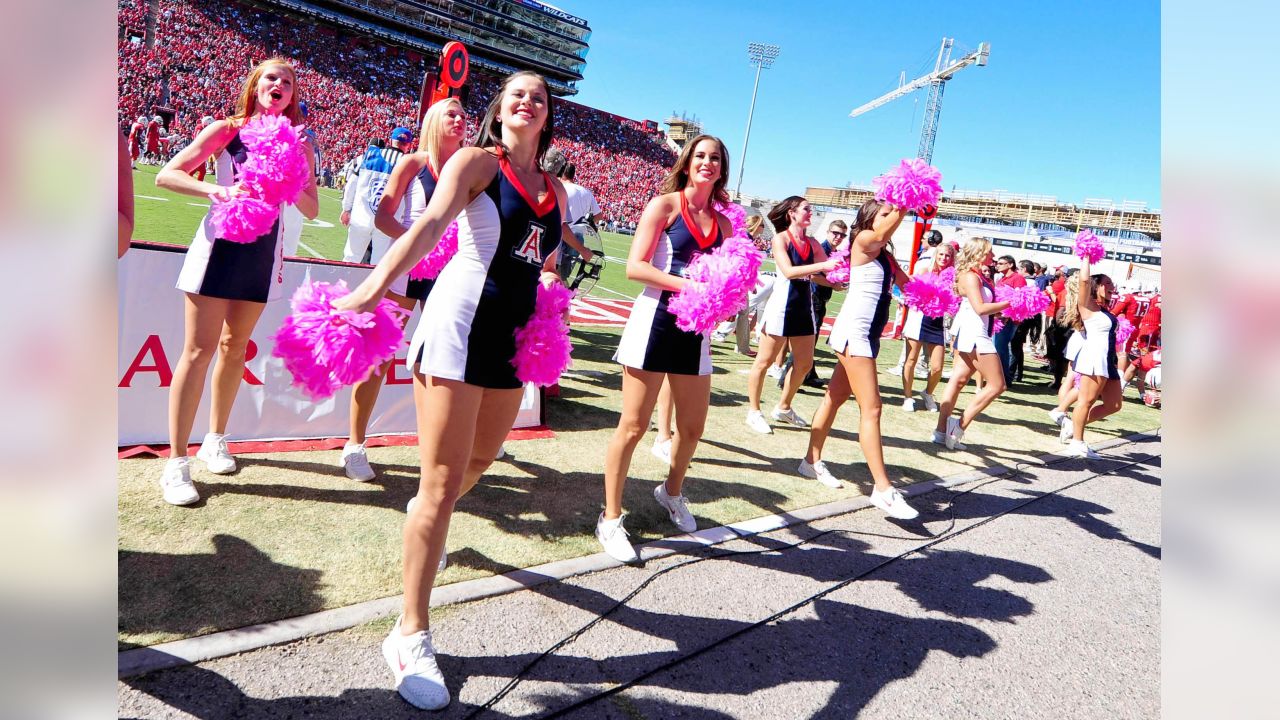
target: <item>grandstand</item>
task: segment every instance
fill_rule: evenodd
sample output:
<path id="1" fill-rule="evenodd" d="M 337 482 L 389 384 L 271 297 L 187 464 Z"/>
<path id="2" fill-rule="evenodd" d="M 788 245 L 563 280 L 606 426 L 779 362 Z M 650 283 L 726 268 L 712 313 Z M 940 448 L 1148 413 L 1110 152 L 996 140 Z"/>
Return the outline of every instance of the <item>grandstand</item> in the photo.
<path id="1" fill-rule="evenodd" d="M 416 127 L 417 104 L 424 72 L 435 65 L 442 42 L 489 28 L 476 44 L 465 40 L 473 60 L 466 106 L 472 116 L 471 137 L 475 137 L 476 121 L 496 89 L 500 75 L 515 69 L 534 69 L 547 75 L 554 93 L 572 94 L 583 69 L 590 30 L 586 22 L 534 0 L 487 0 L 483 2 L 360 0 L 304 3 L 291 0 L 252 3 L 227 0 L 118 0 L 118 119 L 124 129 L 136 116 L 158 114 L 165 120 L 166 131 L 189 139 L 201 115 L 224 117 L 231 113 L 242 78 L 257 61 L 276 54 L 292 59 L 299 71 L 301 96 L 308 106 L 307 124 L 316 134 L 323 167 L 335 172 L 376 138 L 385 138 L 396 125 Z M 577 181 L 595 192 L 606 219 L 634 224 L 675 157 L 649 125 L 559 98 L 557 105 L 557 144 L 577 167 Z M 482 41 L 505 28 L 527 35 L 537 27 L 543 34 L 533 45 L 566 47 L 566 36 L 582 46 L 575 60 L 543 54 L 502 34 L 505 45 L 494 48 Z M 411 22 L 434 22 L 443 31 L 433 36 Z"/>

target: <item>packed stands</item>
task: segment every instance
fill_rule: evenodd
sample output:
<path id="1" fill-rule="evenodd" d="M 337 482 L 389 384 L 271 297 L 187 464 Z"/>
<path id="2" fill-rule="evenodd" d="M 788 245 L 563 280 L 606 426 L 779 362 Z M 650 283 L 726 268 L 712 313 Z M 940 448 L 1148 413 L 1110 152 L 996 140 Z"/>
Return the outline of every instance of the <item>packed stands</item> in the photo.
<path id="1" fill-rule="evenodd" d="M 231 113 L 243 78 L 256 62 L 276 54 L 292 59 L 299 71 L 302 96 L 308 108 L 307 125 L 316 133 L 324 167 L 335 173 L 347 160 L 361 153 L 372 138 L 385 138 L 396 125 L 414 126 L 419 87 L 430 58 L 409 49 L 393 47 L 329 26 L 242 3 L 217 0 L 159 0 L 153 49 L 141 42 L 147 23 L 148 0 L 119 0 L 118 85 L 118 117 L 123 130 L 139 115 L 172 114 L 166 130 L 188 139 L 202 116 L 225 117 Z M 675 157 L 634 121 L 567 101 L 557 100 L 557 144 L 577 167 L 577 181 L 594 192 L 607 219 L 633 224 Z M 473 137 L 478 119 L 499 81 L 472 69 L 468 105 Z"/>

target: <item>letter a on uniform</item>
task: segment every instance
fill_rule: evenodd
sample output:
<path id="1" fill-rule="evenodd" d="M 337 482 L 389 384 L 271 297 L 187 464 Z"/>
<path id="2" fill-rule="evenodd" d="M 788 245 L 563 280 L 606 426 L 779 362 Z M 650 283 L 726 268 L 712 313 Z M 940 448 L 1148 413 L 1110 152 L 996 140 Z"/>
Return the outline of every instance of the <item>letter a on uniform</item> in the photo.
<path id="1" fill-rule="evenodd" d="M 545 226 L 530 222 L 525 237 L 512 251 L 514 256 L 532 264 L 541 265 L 544 259 L 541 252 L 541 242 L 546 230 Z"/>

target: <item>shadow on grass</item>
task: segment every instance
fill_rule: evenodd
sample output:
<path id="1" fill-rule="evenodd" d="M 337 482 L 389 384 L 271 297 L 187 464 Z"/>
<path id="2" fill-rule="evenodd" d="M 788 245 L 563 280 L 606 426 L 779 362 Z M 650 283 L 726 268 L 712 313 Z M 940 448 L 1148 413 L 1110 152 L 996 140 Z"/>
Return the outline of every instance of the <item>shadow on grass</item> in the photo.
<path id="1" fill-rule="evenodd" d="M 118 631 L 124 634 L 169 633 L 192 636 L 221 629 L 239 627 L 270 619 L 296 616 L 323 609 L 323 602 L 318 592 L 322 572 L 279 564 L 252 545 L 234 536 L 219 534 L 212 538 L 214 552 L 207 554 L 168 554 L 122 550 L 118 552 L 118 576 L 122 579 L 118 591 Z M 210 617 L 208 610 L 217 610 L 217 617 Z"/>

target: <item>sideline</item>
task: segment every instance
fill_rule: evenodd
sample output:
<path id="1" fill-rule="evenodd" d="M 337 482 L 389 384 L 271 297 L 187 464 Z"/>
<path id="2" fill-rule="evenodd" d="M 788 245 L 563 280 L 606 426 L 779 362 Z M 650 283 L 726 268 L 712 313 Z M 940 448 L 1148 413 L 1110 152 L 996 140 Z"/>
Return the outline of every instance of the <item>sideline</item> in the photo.
<path id="1" fill-rule="evenodd" d="M 164 669 L 201 662 L 326 633 L 340 631 L 400 613 L 403 598 L 402 594 L 281 620 L 118 652 L 118 678 L 126 678 Z M 871 506 L 866 496 L 860 494 L 854 497 L 661 539 L 636 548 L 643 561 L 713 546 L 724 542 L 843 514 Z M 433 589 L 431 607 L 467 602 L 526 589 L 553 580 L 561 580 L 622 565 L 602 552 L 591 555 L 557 561 L 494 576 L 456 583 Z M 916 497 L 944 488 L 950 489 L 1011 472 L 1013 468 L 999 465 L 899 487 L 905 496 Z M 1149 431 L 1131 434 L 1092 445 L 1096 450 L 1159 438 L 1158 434 Z M 1061 452 L 1041 454 L 1037 459 L 1041 465 L 1062 456 Z"/>

